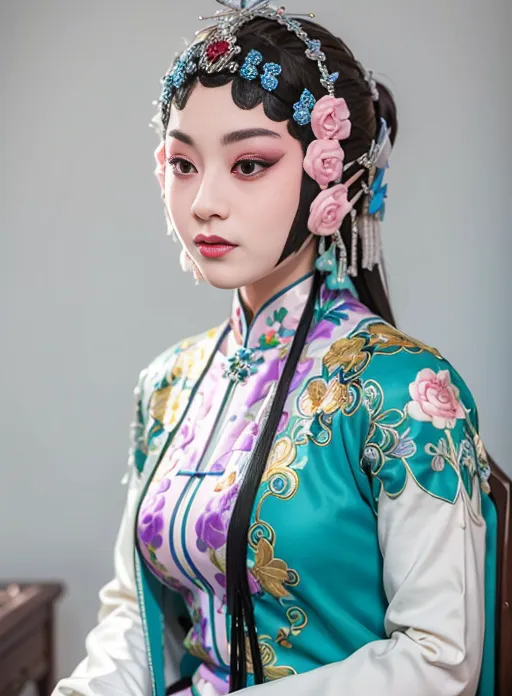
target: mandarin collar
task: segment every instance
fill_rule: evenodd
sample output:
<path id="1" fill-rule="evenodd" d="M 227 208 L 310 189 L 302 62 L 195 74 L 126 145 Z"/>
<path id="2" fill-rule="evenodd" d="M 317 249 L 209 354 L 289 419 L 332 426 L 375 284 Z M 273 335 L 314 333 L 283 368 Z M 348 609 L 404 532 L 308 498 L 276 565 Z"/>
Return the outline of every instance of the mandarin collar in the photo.
<path id="1" fill-rule="evenodd" d="M 276 348 L 283 348 L 289 345 L 292 341 L 301 319 L 313 282 L 314 272 L 309 272 L 274 295 L 260 308 L 248 325 L 240 290 L 235 291 L 233 299 L 230 323 L 233 338 L 237 346 L 262 351 L 266 351 Z M 336 302 L 335 295 L 340 297 L 346 289 L 357 299 L 357 293 L 351 279 L 347 276 L 342 290 L 333 292 L 327 290 L 324 282 L 316 305 L 322 305 L 325 301 Z"/>

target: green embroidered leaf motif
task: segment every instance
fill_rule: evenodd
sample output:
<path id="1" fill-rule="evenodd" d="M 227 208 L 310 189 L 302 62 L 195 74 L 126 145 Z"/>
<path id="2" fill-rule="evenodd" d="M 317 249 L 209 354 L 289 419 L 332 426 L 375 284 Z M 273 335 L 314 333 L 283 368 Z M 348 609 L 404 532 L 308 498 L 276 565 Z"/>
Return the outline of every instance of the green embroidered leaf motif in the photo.
<path id="1" fill-rule="evenodd" d="M 137 471 L 139 474 L 143 471 L 145 462 L 146 462 L 146 454 L 143 453 L 140 449 L 136 449 L 134 452 L 134 461 L 135 467 Z"/>
<path id="2" fill-rule="evenodd" d="M 280 323 L 282 323 L 287 315 L 288 314 L 288 310 L 284 307 L 274 312 L 274 321 Z"/>

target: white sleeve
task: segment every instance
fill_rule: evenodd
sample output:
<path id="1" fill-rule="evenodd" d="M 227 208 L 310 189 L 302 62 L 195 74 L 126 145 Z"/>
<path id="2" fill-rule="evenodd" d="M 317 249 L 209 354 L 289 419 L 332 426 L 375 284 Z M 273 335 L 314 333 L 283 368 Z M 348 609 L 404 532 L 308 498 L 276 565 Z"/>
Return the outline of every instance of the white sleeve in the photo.
<path id="1" fill-rule="evenodd" d="M 151 691 L 151 687 L 145 649 L 143 632 L 135 588 L 133 561 L 134 518 L 138 496 L 138 477 L 133 473 L 129 487 L 128 497 L 115 548 L 115 578 L 100 590 L 101 607 L 99 613 L 99 622 L 88 635 L 86 641 L 87 657 L 79 664 L 70 677 L 59 681 L 52 696 L 110 696 L 108 694 L 130 696 L 147 696 Z"/>
<path id="2" fill-rule="evenodd" d="M 383 491 L 380 496 L 378 522 L 379 540 L 384 562 L 384 587 L 389 604 L 385 619 L 386 639 L 369 643 L 344 660 L 301 674 L 250 688 L 250 696 L 304 696 L 314 694 L 325 696 L 356 696 L 376 694 L 383 696 L 432 696 L 437 693 L 446 696 L 474 696 L 477 690 L 481 666 L 484 634 L 484 584 L 485 522 L 481 514 L 480 488 L 475 484 L 472 501 L 468 496 L 462 483 L 455 504 L 438 499 L 421 489 L 409 473 L 405 490 L 397 497 L 391 498 Z"/>
<path id="3" fill-rule="evenodd" d="M 146 655 L 143 631 L 136 593 L 134 570 L 134 532 L 137 504 L 142 484 L 135 465 L 136 457 L 145 457 L 145 452 L 141 414 L 141 385 L 143 374 L 135 391 L 136 399 L 136 419 L 132 427 L 132 448 L 130 453 L 127 498 L 115 547 L 114 560 L 115 578 L 100 590 L 99 622 L 88 635 L 86 641 L 87 657 L 79 664 L 70 677 L 60 680 L 51 696 L 133 696 L 146 696 L 152 691 Z"/>

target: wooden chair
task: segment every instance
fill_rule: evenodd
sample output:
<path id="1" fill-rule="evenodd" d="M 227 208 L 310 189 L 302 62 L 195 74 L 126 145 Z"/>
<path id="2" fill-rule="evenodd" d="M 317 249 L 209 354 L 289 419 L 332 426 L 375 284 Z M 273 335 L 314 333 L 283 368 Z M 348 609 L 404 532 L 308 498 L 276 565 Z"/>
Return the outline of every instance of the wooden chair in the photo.
<path id="1" fill-rule="evenodd" d="M 489 456 L 492 474 L 490 480 L 492 495 L 497 511 L 498 518 L 497 561 L 496 633 L 496 696 L 512 696 L 512 690 L 512 481 Z"/>

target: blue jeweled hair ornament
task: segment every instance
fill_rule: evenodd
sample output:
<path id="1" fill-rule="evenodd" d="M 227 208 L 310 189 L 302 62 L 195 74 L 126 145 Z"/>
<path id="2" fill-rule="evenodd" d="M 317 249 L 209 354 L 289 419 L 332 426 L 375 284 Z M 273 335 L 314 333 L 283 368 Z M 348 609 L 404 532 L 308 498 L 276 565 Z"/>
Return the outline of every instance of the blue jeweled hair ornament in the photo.
<path id="1" fill-rule="evenodd" d="M 262 63 L 263 59 L 263 55 L 258 50 L 252 49 L 247 55 L 245 60 L 242 66 L 239 71 L 241 76 L 249 81 L 257 79 L 258 75 L 258 66 Z"/>
<path id="2" fill-rule="evenodd" d="M 239 71 L 240 76 L 249 81 L 256 80 L 259 76 L 261 85 L 266 91 L 274 91 L 278 86 L 277 76 L 281 74 L 282 70 L 281 66 L 272 62 L 263 64 L 262 69 L 262 75 L 258 71 L 258 66 L 263 62 L 263 55 L 259 51 L 252 49 L 247 55 L 244 62 Z"/>
<path id="3" fill-rule="evenodd" d="M 305 172 L 319 183 L 321 192 L 312 203 L 308 229 L 320 237 L 319 253 L 315 268 L 324 273 L 328 273 L 327 286 L 334 290 L 342 288 L 346 272 L 353 276 L 357 275 L 358 238 L 362 241 L 363 257 L 361 261 L 362 268 L 370 270 L 379 264 L 381 253 L 380 223 L 384 215 L 387 186 L 382 182 L 391 150 L 390 129 L 382 118 L 377 138 L 372 142 L 370 150 L 351 162 L 344 162 L 344 153 L 338 142 L 350 137 L 350 113 L 344 99 L 335 97 L 335 84 L 340 77 L 339 72 L 330 73 L 326 65 L 327 57 L 319 40 L 310 37 L 298 19 L 301 15 L 289 15 L 284 7 L 273 7 L 268 0 L 215 0 L 224 7 L 209 17 L 200 17 L 201 20 L 214 20 L 214 24 L 197 32 L 194 41 L 175 60 L 173 66 L 162 79 L 162 91 L 158 103 L 160 110 L 153 122 L 164 136 L 169 119 L 172 101 L 176 92 L 198 73 L 237 73 L 247 81 L 257 81 L 264 90 L 272 92 L 278 89 L 282 68 L 277 62 L 265 62 L 265 57 L 259 50 L 251 49 L 244 58 L 240 57 L 242 50 L 237 41 L 237 34 L 243 25 L 255 18 L 262 18 L 276 22 L 295 34 L 304 45 L 306 58 L 317 63 L 320 83 L 327 94 L 318 100 L 307 88 L 298 95 L 290 116 L 300 126 L 311 127 L 317 140 L 311 143 L 304 162 Z M 347 253 L 340 229 L 344 216 L 351 213 L 351 265 L 347 269 Z M 369 176 L 353 199 L 348 200 L 348 189 L 366 170 Z M 374 101 L 379 98 L 377 85 L 370 71 L 363 71 Z M 359 169 L 342 185 L 342 175 L 353 167 Z M 362 211 L 358 216 L 353 206 L 363 196 Z M 325 113 L 334 125 L 330 131 L 325 126 Z M 324 149 L 328 168 L 320 171 Z M 331 214 L 333 206 L 340 212 L 337 218 Z M 331 245 L 326 249 L 325 237 L 331 237 Z M 333 167 L 333 149 L 337 165 Z M 315 14 L 310 13 L 304 16 L 314 18 Z"/>
<path id="4" fill-rule="evenodd" d="M 278 86 L 278 82 L 277 77 L 281 74 L 282 70 L 281 66 L 276 63 L 267 63 L 263 65 L 263 71 L 264 73 L 261 78 L 261 85 L 265 90 L 270 91 L 274 91 Z"/>
<path id="5" fill-rule="evenodd" d="M 298 102 L 293 105 L 294 112 L 293 117 L 295 121 L 301 125 L 308 125 L 311 121 L 311 114 L 316 103 L 316 99 L 308 89 L 304 89 Z"/>

